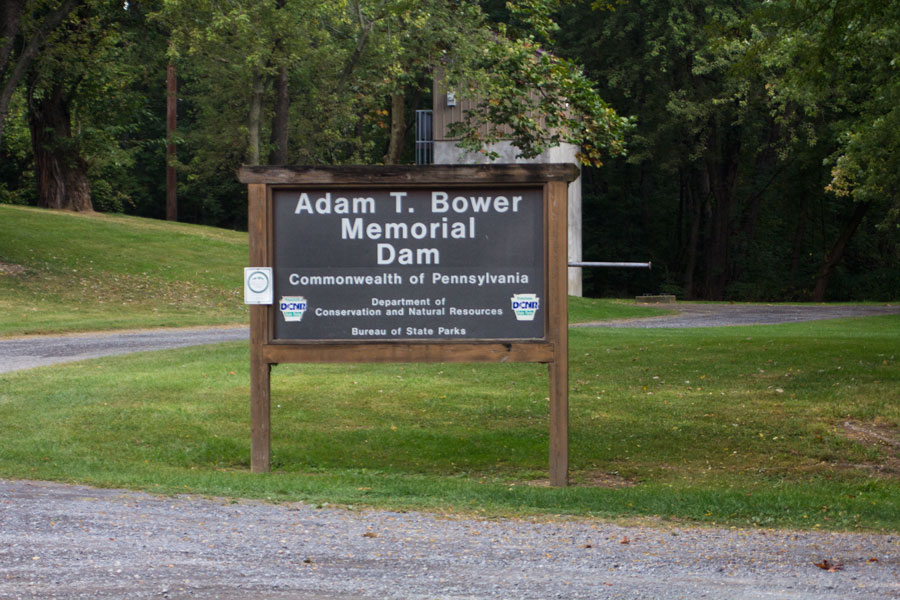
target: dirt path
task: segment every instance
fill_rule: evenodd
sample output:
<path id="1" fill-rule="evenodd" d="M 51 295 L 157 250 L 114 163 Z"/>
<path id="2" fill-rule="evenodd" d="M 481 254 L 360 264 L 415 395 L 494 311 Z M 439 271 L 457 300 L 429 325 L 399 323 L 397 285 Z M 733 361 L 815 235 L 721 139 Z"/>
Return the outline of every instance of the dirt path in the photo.
<path id="1" fill-rule="evenodd" d="M 299 599 L 449 599 L 650 598 L 659 600 L 689 598 L 844 600 L 900 598 L 900 536 L 734 529 L 627 527 L 593 521 L 532 522 L 519 520 L 486 521 L 419 514 L 323 508 L 300 504 L 275 505 L 189 497 L 169 497 L 50 483 L 0 480 L 0 597 L 4 599 L 88 598 Z M 841 565 L 830 572 L 815 565 Z"/>

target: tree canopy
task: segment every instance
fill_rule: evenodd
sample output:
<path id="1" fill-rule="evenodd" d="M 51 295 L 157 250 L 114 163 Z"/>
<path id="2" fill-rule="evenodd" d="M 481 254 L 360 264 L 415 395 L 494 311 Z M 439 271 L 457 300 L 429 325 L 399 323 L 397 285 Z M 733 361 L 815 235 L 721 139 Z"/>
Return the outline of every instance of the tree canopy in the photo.
<path id="1" fill-rule="evenodd" d="M 898 129 L 890 124 L 896 111 L 897 62 L 900 52 L 896 3 L 826 0 L 720 1 L 675 1 L 663 5 L 647 0 L 621 0 L 614 2 L 571 3 L 562 12 L 560 46 L 566 54 L 584 59 L 587 75 L 597 82 L 601 93 L 620 113 L 638 115 L 628 159 L 612 161 L 603 171 L 587 172 L 585 219 L 587 223 L 585 256 L 595 259 L 653 259 L 655 273 L 632 277 L 617 273 L 593 273 L 586 287 L 595 294 L 668 290 L 683 298 L 758 299 L 896 298 L 900 293 L 900 248 L 896 223 L 897 192 L 894 184 Z"/>

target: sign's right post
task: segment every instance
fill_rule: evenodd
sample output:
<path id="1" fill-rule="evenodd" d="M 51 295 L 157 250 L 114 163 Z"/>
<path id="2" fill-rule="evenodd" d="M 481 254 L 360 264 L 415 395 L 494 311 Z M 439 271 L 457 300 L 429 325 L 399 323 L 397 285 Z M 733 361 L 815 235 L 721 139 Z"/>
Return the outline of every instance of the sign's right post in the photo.
<path id="1" fill-rule="evenodd" d="M 552 486 L 562 487 L 568 485 L 568 421 L 569 417 L 568 402 L 568 309 L 567 276 L 568 263 L 567 252 L 567 182 L 553 181 L 547 183 L 548 207 L 548 252 L 549 292 L 548 336 L 554 350 L 554 361 L 548 365 L 550 393 L 549 416 L 549 444 L 550 482 Z"/>

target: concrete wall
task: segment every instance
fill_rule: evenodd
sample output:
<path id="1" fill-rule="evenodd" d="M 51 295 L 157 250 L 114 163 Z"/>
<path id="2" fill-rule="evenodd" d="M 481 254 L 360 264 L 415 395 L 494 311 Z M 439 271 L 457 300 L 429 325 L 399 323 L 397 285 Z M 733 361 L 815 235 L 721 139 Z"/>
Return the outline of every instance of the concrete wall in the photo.
<path id="1" fill-rule="evenodd" d="M 501 157 L 493 161 L 479 153 L 469 153 L 458 148 L 455 141 L 434 141 L 434 164 L 539 164 L 566 163 L 579 164 L 576 158 L 578 147 L 570 144 L 565 144 L 550 149 L 532 159 L 517 158 L 518 149 L 509 142 L 503 142 L 490 146 L 488 150 L 497 152 Z M 576 180 L 570 183 L 568 189 L 568 262 L 580 262 L 582 258 L 582 183 L 580 175 Z M 582 296 L 582 268 L 569 267 L 568 272 L 568 295 Z"/>

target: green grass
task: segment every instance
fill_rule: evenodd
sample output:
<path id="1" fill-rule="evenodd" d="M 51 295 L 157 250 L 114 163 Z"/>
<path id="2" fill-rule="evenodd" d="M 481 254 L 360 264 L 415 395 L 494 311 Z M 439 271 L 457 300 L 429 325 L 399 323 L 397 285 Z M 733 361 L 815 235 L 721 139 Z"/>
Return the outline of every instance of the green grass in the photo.
<path id="1" fill-rule="evenodd" d="M 671 314 L 677 311 L 657 308 L 644 305 L 638 305 L 632 300 L 587 298 L 579 297 L 569 297 L 568 307 L 569 323 L 581 323 L 605 320 L 650 317 Z"/>
<path id="2" fill-rule="evenodd" d="M 248 313 L 242 302 L 242 267 L 247 264 L 247 234 L 226 230 L 117 215 L 67 213 L 0 204 L 0 263 L 16 266 L 15 274 L 0 274 L 0 336 L 42 333 L 131 328 L 190 326 L 246 322 Z"/>
<path id="3" fill-rule="evenodd" d="M 283 365 L 272 368 L 272 474 L 249 474 L 249 358 L 246 344 L 230 344 L 124 356 L 0 375 L 0 476 L 44 479 L 175 492 L 499 515 L 563 514 L 612 518 L 656 518 L 716 524 L 900 530 L 900 457 L 896 446 L 863 438 L 860 431 L 900 440 L 899 317 L 882 317 L 769 326 L 679 330 L 573 329 L 570 336 L 571 488 L 547 488 L 548 385 L 546 368 L 539 365 Z M 0 335 L 247 322 L 241 295 L 241 269 L 247 261 L 247 234 L 119 216 L 63 213 L 0 205 L 0 263 L 17 267 L 0 275 Z M 625 301 L 571 298 L 569 309 L 571 322 L 661 314 L 659 310 Z"/>
<path id="4" fill-rule="evenodd" d="M 770 326 L 683 330 L 576 329 L 570 333 L 570 376 L 572 488 L 547 488 L 547 370 L 539 365 L 283 365 L 272 368 L 272 474 L 249 474 L 249 361 L 246 344 L 231 344 L 106 359 L 0 375 L 0 476 L 57 480 L 175 492 L 503 515 L 564 514 L 582 516 L 669 519 L 682 522 L 836 529 L 900 530 L 900 489 L 897 448 L 854 440 L 844 429 L 845 422 L 896 435 L 900 422 L 899 316 Z"/>

